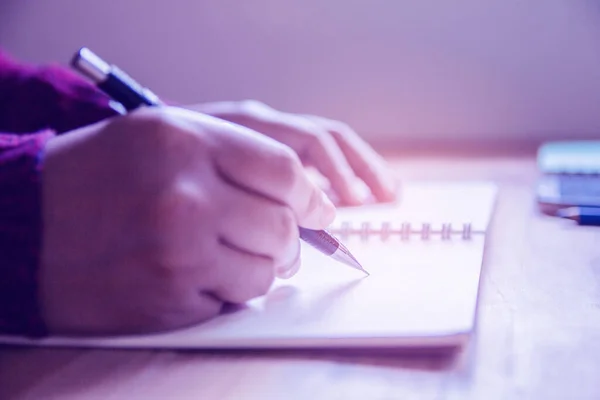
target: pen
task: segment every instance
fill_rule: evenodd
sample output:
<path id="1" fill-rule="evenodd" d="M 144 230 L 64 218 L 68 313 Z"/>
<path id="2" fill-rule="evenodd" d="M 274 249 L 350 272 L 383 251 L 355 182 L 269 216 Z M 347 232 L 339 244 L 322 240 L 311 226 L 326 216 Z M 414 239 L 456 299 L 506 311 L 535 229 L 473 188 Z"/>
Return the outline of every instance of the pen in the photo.
<path id="1" fill-rule="evenodd" d="M 589 226 L 600 226 L 600 207 L 571 207 L 563 209 L 558 210 L 556 214 L 557 216 L 575 221 L 580 225 Z"/>
<path id="2" fill-rule="evenodd" d="M 82 47 L 74 56 L 71 62 L 72 67 L 90 79 L 113 100 L 121 104 L 124 110 L 120 110 L 113 106 L 117 111 L 123 114 L 142 106 L 159 106 L 165 104 L 153 92 L 139 84 L 117 66 L 107 63 L 87 48 Z M 326 230 L 315 230 L 299 227 L 300 238 L 307 243 L 321 252 L 344 264 L 369 274 L 343 244 Z"/>

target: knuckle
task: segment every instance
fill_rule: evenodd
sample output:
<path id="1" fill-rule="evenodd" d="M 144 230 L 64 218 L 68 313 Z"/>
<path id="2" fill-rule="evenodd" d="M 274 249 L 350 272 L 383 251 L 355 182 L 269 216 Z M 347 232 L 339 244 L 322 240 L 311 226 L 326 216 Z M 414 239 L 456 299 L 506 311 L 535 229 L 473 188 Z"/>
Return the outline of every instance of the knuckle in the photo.
<path id="1" fill-rule="evenodd" d="M 186 182 L 178 181 L 174 181 L 160 193 L 156 195 L 152 202 L 157 215 L 163 216 L 168 219 L 181 217 L 195 221 L 196 217 L 200 217 L 210 211 L 211 204 L 193 185 Z"/>
<path id="2" fill-rule="evenodd" d="M 240 102 L 240 110 L 242 114 L 251 115 L 259 114 L 257 115 L 263 114 L 267 112 L 271 112 L 273 109 L 264 103 L 251 99 L 247 99 L 249 100 L 244 100 Z"/>
<path id="3" fill-rule="evenodd" d="M 344 122 L 343 122 L 335 120 L 329 122 L 329 130 L 338 134 L 341 136 L 346 136 L 350 135 L 354 133 L 354 131 L 351 127 L 351 126 Z"/>
<path id="4" fill-rule="evenodd" d="M 352 127 L 348 124 L 342 121 L 320 117 L 316 117 L 315 123 L 323 129 L 335 136 L 349 136 L 357 134 Z"/>
<path id="5" fill-rule="evenodd" d="M 191 183 L 178 181 L 173 187 L 171 197 L 172 209 L 172 216 L 182 222 L 189 224 L 195 224 L 201 221 L 208 221 L 215 215 L 216 207 L 215 202 L 210 199 L 212 198 L 203 194 L 201 190 Z"/>
<path id="6" fill-rule="evenodd" d="M 157 260 L 163 264 L 180 264 L 179 260 L 187 253 L 186 246 L 193 246 L 197 238 L 207 231 L 202 226 L 211 226 L 211 218 L 215 215 L 213 202 L 194 188 L 180 182 L 177 182 L 161 190 L 158 194 L 146 198 L 142 213 L 142 226 L 148 233 L 157 239 L 153 241 Z"/>

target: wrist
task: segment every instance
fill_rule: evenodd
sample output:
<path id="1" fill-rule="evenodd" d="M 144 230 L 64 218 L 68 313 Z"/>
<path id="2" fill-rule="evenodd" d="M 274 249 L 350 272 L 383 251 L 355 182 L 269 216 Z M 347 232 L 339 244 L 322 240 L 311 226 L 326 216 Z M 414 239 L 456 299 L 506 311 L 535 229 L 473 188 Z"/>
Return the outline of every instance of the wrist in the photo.
<path id="1" fill-rule="evenodd" d="M 40 336 L 45 335 L 46 329 L 41 317 L 38 291 L 39 281 L 38 274 L 42 247 L 41 172 L 43 149 L 46 141 L 53 135 L 49 130 L 35 134 L 22 136 L 10 135 L 0 135 L 0 228 L 0 276 L 0 331 L 7 333 Z"/>

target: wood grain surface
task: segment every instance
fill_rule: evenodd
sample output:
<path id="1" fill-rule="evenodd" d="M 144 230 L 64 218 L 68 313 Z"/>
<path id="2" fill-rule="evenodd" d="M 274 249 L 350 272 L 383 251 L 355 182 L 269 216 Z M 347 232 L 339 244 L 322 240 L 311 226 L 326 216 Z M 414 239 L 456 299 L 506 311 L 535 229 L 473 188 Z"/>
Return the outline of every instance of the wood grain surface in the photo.
<path id="1" fill-rule="evenodd" d="M 400 179 L 444 179 L 448 180 L 491 179 L 499 184 L 500 192 L 486 248 L 476 334 L 466 348 L 458 354 L 441 355 L 397 354 L 389 352 L 202 352 L 27 349 L 0 347 L 0 399 L 347 399 L 600 399 L 600 228 L 580 227 L 542 215 L 537 210 L 533 193 L 536 172 L 534 154 L 507 156 L 449 156 L 404 154 L 391 158 L 395 172 Z"/>

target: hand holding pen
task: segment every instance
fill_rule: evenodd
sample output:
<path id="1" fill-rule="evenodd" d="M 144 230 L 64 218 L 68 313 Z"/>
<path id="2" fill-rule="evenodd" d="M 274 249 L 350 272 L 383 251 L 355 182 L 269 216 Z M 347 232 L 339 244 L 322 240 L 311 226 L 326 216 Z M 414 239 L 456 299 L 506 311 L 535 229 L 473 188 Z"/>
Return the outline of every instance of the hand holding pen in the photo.
<path id="1" fill-rule="evenodd" d="M 155 94 L 140 85 L 122 70 L 105 62 L 87 48 L 82 48 L 75 56 L 72 61 L 72 66 L 95 82 L 97 86 L 110 96 L 114 100 L 122 104 L 126 111 L 130 111 L 142 106 L 159 106 L 163 104 Z M 341 242 L 324 230 L 316 230 L 300 227 L 299 232 L 300 238 L 323 253 L 351 267 L 366 272 L 358 262 Z M 250 225 L 247 229 L 253 229 Z"/>
<path id="2" fill-rule="evenodd" d="M 40 263 L 39 288 L 44 320 L 52 333 L 85 334 L 139 333 L 179 328 L 217 316 L 225 303 L 242 303 L 267 293 L 275 277 L 288 278 L 297 271 L 300 263 L 300 246 L 298 225 L 318 231 L 327 227 L 335 217 L 335 208 L 318 187 L 308 179 L 296 154 L 276 141 L 243 127 L 192 111 L 174 107 L 143 107 L 116 118 L 108 118 L 52 138 L 44 148 L 43 169 L 43 256 Z"/>

